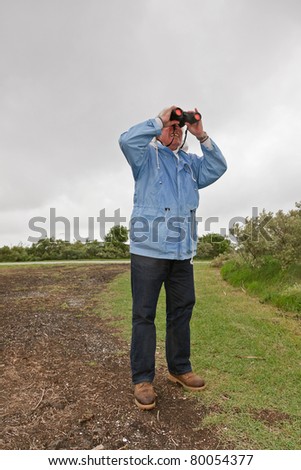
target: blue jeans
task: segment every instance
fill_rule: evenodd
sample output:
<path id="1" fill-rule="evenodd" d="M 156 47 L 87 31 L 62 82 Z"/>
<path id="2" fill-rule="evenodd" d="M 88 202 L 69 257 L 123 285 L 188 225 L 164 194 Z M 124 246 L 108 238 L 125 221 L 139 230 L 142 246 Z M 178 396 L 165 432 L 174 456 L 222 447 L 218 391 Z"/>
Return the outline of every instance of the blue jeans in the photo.
<path id="1" fill-rule="evenodd" d="M 173 260 L 153 258 L 131 254 L 131 279 L 133 306 L 131 351 L 131 358 L 132 380 L 134 384 L 146 381 L 152 383 L 155 374 L 156 329 L 155 324 L 156 309 L 160 291 L 163 283 L 166 291 L 166 358 L 169 372 L 178 375 L 191 371 L 190 354 L 190 321 L 195 300 L 193 266 L 189 260 Z"/>

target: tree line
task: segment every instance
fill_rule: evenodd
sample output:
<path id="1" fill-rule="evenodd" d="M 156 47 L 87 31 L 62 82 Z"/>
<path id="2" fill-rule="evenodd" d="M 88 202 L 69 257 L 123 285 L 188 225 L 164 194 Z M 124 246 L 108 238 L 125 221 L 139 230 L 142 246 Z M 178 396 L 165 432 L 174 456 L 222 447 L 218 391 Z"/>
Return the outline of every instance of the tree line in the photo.
<path id="1" fill-rule="evenodd" d="M 118 225 L 111 228 L 103 241 L 94 240 L 92 241 L 87 239 L 86 242 L 76 241 L 73 243 L 59 239 L 47 238 L 41 238 L 38 242 L 34 243 L 30 246 L 19 245 L 10 247 L 5 245 L 0 250 L 0 262 L 6 262 L 64 260 L 116 259 L 124 259 L 129 258 L 128 231 L 126 227 Z M 212 260 L 217 256 L 231 251 L 231 244 L 229 240 L 218 234 L 207 234 L 199 238 L 196 259 Z"/>
<path id="2" fill-rule="evenodd" d="M 38 261 L 61 260 L 79 260 L 102 259 L 121 259 L 129 257 L 129 247 L 126 243 L 128 238 L 127 227 L 119 226 L 114 226 L 106 236 L 103 242 L 96 240 L 91 241 L 87 239 L 85 243 L 81 241 L 76 241 L 72 243 L 64 240 L 51 238 L 42 238 L 30 246 L 26 246 L 20 245 L 11 247 L 7 246 L 0 248 L 0 262 Z"/>

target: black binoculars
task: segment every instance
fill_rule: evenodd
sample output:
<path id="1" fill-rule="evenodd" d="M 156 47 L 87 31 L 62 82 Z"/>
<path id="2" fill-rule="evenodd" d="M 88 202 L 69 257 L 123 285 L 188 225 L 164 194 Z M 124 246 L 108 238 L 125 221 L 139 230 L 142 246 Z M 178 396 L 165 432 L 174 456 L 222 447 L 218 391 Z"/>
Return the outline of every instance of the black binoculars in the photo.
<path id="1" fill-rule="evenodd" d="M 201 114 L 197 112 L 186 112 L 181 109 L 181 108 L 178 107 L 173 110 L 172 111 L 170 117 L 170 121 L 177 120 L 179 123 L 179 127 L 183 127 L 186 123 L 193 124 L 201 120 Z"/>

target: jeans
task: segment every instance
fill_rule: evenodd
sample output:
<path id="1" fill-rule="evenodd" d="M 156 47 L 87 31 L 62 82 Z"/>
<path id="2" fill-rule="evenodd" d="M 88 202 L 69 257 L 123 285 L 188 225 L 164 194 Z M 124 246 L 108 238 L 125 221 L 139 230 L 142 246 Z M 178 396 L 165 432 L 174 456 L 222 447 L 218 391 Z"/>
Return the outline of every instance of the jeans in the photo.
<path id="1" fill-rule="evenodd" d="M 131 254 L 131 281 L 133 305 L 131 355 L 132 380 L 134 384 L 153 381 L 155 373 L 156 330 L 155 323 L 156 309 L 160 291 L 163 283 L 166 291 L 166 358 L 169 372 L 178 375 L 191 371 L 190 354 L 190 321 L 195 300 L 193 266 L 189 260 L 173 260 L 153 258 Z"/>

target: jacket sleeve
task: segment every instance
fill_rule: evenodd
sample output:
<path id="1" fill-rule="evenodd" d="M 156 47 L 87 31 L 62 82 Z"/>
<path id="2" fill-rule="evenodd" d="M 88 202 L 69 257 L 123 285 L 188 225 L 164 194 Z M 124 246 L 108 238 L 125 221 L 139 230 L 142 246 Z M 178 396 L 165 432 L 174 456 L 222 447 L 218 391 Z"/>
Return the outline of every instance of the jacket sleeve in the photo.
<path id="1" fill-rule="evenodd" d="M 197 178 L 198 188 L 200 189 L 210 185 L 220 178 L 225 172 L 227 169 L 227 164 L 225 159 L 222 153 L 216 144 L 211 140 L 212 146 L 211 150 L 204 145 L 201 145 L 203 154 L 203 156 L 201 157 L 194 155 L 194 162 Z"/>
<path id="2" fill-rule="evenodd" d="M 161 128 L 155 119 L 150 119 L 146 121 L 136 125 L 132 127 L 127 131 L 121 134 L 119 141 L 120 147 L 132 169 L 133 174 L 135 179 L 136 179 L 140 169 L 145 161 L 146 156 L 145 155 L 149 144 L 154 137 L 161 134 Z"/>

